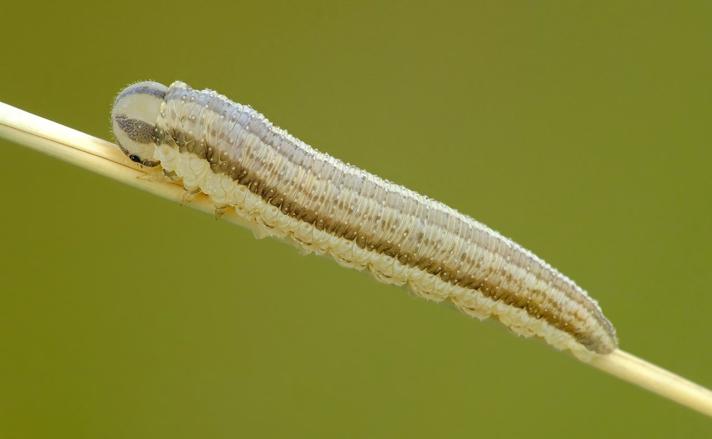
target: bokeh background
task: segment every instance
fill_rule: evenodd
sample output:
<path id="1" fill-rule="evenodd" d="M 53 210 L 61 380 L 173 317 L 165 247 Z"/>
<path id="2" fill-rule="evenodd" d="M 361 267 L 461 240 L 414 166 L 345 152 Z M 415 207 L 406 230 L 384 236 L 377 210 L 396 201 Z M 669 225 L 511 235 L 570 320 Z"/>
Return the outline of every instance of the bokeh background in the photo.
<path id="1" fill-rule="evenodd" d="M 128 0 L 120 2 L 6 2 L 2 5 L 0 100 L 89 133 L 110 139 L 109 112 L 114 95 L 129 82 L 151 78 L 166 83 L 180 78 L 197 88 L 209 87 L 260 110 L 279 125 L 326 152 L 454 206 L 520 242 L 573 278 L 598 299 L 618 330 L 623 348 L 706 385 L 712 385 L 712 196 L 712 56 L 712 4 L 706 1 L 662 2 L 347 2 L 150 2 Z M 304 257 L 280 242 L 254 239 L 250 232 L 1 140 L 0 183 L 3 188 L 0 226 L 0 437 L 5 438 L 440 437 L 710 437 L 710 420 L 587 367 L 537 341 L 519 339 L 497 323 L 473 321 L 448 307 L 431 304 L 320 257 Z"/>

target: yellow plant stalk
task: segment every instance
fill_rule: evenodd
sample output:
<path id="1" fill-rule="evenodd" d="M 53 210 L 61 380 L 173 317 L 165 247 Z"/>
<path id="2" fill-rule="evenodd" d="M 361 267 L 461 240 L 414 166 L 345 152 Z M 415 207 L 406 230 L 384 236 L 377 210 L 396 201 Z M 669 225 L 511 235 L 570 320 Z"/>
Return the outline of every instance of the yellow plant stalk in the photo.
<path id="1" fill-rule="evenodd" d="M 185 203 L 188 195 L 182 186 L 161 177 L 160 171 L 139 166 L 129 160 L 114 144 L 29 113 L 0 102 L 0 137 L 17 143 L 153 194 L 178 203 Z M 601 370 L 708 416 L 712 417 L 712 391 L 624 351 L 617 349 L 610 354 L 593 356 L 587 363 Z M 189 206 L 207 213 L 214 214 L 217 208 L 208 197 L 199 194 L 191 196 Z M 228 210 L 220 218 L 244 226 L 245 222 L 233 212 Z"/>

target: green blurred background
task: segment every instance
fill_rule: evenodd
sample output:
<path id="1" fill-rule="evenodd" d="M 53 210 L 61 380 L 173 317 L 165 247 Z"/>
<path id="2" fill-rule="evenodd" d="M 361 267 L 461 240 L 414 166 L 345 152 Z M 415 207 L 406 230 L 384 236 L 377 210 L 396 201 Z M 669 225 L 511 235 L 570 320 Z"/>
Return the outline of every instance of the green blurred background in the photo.
<path id="1" fill-rule="evenodd" d="M 712 269 L 712 123 L 712 4 L 708 2 L 474 2 L 418 4 L 410 2 L 117 2 L 112 6 L 92 1 L 45 4 L 11 1 L 2 4 L 0 100 L 99 137 L 110 138 L 109 113 L 113 97 L 125 85 L 136 80 L 185 81 L 197 88 L 209 87 L 260 110 L 279 125 L 330 154 L 454 206 L 520 242 L 576 280 L 597 299 L 618 330 L 623 348 L 708 386 L 712 385 Z M 0 438 L 389 437 L 710 437 L 710 420 L 585 366 L 541 343 L 517 338 L 497 323 L 473 321 L 447 307 L 428 303 L 322 258 L 304 257 L 280 242 L 254 239 L 250 232 L 1 140 L 0 183 L 4 188 L 0 226 Z"/>

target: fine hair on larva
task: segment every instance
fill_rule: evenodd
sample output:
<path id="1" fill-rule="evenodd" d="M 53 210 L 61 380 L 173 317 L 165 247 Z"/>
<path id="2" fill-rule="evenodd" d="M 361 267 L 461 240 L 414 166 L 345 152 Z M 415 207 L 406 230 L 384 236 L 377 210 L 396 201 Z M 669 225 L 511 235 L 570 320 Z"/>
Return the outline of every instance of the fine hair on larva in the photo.
<path id="1" fill-rule="evenodd" d="M 540 337 L 559 350 L 569 350 L 583 361 L 617 349 L 616 332 L 594 299 L 570 279 L 527 250 L 479 222 L 439 202 L 340 161 L 313 148 L 274 125 L 251 107 L 238 104 L 211 90 L 197 91 L 178 81 L 167 87 L 155 82 L 139 82 L 124 89 L 115 100 L 112 112 L 112 128 L 122 151 L 134 161 L 147 166 L 161 166 L 165 174 L 181 182 L 187 191 L 204 193 L 221 209 L 232 209 L 258 237 L 272 236 L 288 240 L 307 252 L 330 255 L 343 266 L 369 271 L 381 282 L 407 286 L 417 295 L 436 302 L 448 300 L 468 315 L 482 319 L 493 316 L 519 335 Z"/>

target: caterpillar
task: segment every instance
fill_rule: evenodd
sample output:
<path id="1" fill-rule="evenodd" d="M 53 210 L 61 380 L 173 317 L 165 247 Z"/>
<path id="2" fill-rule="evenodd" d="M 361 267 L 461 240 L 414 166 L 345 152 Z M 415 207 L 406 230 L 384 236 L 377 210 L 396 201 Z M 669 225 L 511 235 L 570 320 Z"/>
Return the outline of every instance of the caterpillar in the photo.
<path id="1" fill-rule="evenodd" d="M 111 114 L 113 132 L 122 151 L 132 160 L 148 167 L 161 166 L 166 174 L 180 181 L 188 192 L 204 192 L 220 209 L 232 209 L 259 236 L 272 236 L 287 240 L 307 252 L 330 255 L 343 266 L 369 271 L 381 282 L 407 286 L 417 295 L 436 302 L 449 301 L 470 316 L 482 319 L 492 316 L 521 336 L 537 336 L 559 350 L 568 350 L 584 361 L 617 349 L 616 331 L 599 306 L 581 287 L 529 251 L 477 221 L 441 203 L 319 152 L 276 126 L 254 109 L 234 102 L 211 90 L 196 91 L 178 80 L 167 87 L 151 81 L 129 85 L 116 97 Z"/>

